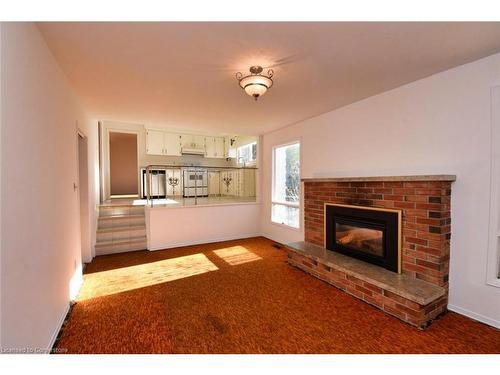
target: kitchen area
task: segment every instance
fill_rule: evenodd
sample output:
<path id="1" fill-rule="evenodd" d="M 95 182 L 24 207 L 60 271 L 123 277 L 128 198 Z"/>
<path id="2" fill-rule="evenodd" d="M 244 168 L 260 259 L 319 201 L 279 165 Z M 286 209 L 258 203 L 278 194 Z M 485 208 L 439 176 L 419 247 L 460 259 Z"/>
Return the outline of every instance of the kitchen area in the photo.
<path id="1" fill-rule="evenodd" d="M 214 135 L 189 133 L 130 124 L 118 124 L 106 122 L 101 128 L 103 162 L 101 168 L 101 203 L 108 204 L 129 200 L 154 206 L 159 205 L 176 205 L 211 204 L 237 202 L 255 202 L 257 195 L 257 137 L 238 135 L 218 134 Z M 114 158 L 112 138 L 116 133 L 127 133 L 131 136 L 136 136 L 137 150 L 123 151 Z M 122 165 L 131 153 L 136 154 L 136 160 L 131 161 L 127 166 Z M 126 174 L 129 181 L 128 189 L 120 189 Z M 113 178 L 115 170 L 124 170 L 118 178 Z"/>
<path id="2" fill-rule="evenodd" d="M 260 228 L 256 227 L 257 218 L 260 213 L 260 205 L 258 201 L 259 179 L 258 137 L 224 133 L 212 134 L 137 124 L 102 121 L 100 125 L 100 197 L 96 252 L 101 255 L 143 249 L 156 250 L 196 243 L 220 241 L 240 237 L 247 232 L 249 237 L 258 235 Z"/>
<path id="3" fill-rule="evenodd" d="M 181 167 L 169 165 L 151 165 L 141 168 L 141 199 L 145 199 L 152 206 L 160 204 L 181 204 L 185 205 L 210 204 L 238 202 L 251 202 L 256 200 L 255 181 L 256 167 L 222 167 L 200 166 Z"/>
<path id="4" fill-rule="evenodd" d="M 146 155 L 164 156 L 177 158 L 177 164 L 154 164 L 141 167 L 140 198 L 146 200 L 150 206 L 165 204 L 171 204 L 192 205 L 255 201 L 256 195 L 255 185 L 256 181 L 255 175 L 257 158 L 257 140 L 247 136 L 238 142 L 240 136 L 216 136 L 189 134 L 180 134 L 173 132 L 155 129 L 146 129 Z"/>

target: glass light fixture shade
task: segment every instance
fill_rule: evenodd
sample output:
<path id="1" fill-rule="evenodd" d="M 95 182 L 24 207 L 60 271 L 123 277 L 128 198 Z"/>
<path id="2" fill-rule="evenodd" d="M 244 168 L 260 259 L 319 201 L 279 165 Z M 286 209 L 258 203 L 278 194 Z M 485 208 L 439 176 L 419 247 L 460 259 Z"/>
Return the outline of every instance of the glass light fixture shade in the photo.
<path id="1" fill-rule="evenodd" d="M 257 98 L 265 94 L 269 88 L 273 85 L 273 81 L 271 78 L 261 75 L 250 75 L 243 78 L 239 81 L 240 87 L 244 89 L 247 94 L 255 98 Z"/>
<path id="2" fill-rule="evenodd" d="M 259 97 L 263 95 L 267 92 L 267 88 L 264 86 L 256 84 L 251 84 L 247 86 L 244 89 L 247 94 L 253 97 Z"/>

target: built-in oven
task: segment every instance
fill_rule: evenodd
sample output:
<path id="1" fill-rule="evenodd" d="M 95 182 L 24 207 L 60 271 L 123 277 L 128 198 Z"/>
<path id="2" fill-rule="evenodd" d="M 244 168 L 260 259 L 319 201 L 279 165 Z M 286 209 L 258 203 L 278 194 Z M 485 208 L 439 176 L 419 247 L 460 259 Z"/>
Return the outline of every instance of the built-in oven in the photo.
<path id="1" fill-rule="evenodd" d="M 204 197 L 208 196 L 208 170 L 203 168 L 188 168 L 183 170 L 183 197 Z"/>

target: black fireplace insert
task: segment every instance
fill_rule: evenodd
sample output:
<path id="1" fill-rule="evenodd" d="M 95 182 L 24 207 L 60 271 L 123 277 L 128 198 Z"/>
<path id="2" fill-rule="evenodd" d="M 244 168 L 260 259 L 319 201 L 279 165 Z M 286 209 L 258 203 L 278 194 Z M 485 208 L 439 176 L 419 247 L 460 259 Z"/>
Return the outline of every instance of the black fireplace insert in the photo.
<path id="1" fill-rule="evenodd" d="M 338 252 L 385 268 L 400 274 L 401 250 L 401 211 L 399 210 L 359 206 L 332 204 L 325 204 L 325 247 L 329 250 Z"/>

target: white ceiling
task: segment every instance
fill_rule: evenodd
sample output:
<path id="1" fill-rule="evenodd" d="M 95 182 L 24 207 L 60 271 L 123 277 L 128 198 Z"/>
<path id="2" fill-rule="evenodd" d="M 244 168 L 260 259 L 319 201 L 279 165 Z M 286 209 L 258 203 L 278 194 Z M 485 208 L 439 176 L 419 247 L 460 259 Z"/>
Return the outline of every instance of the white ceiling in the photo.
<path id="1" fill-rule="evenodd" d="M 258 135 L 340 107 L 367 97 L 500 51 L 500 23 L 222 23 L 38 23 L 40 30 L 89 114 L 96 118 L 145 124 L 172 128 Z M 274 68 L 276 84 L 257 103 L 240 89 L 234 76 L 237 71 L 246 72 L 251 64 Z"/>

